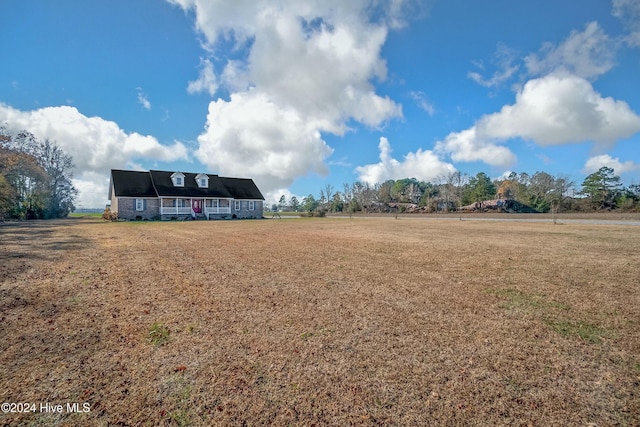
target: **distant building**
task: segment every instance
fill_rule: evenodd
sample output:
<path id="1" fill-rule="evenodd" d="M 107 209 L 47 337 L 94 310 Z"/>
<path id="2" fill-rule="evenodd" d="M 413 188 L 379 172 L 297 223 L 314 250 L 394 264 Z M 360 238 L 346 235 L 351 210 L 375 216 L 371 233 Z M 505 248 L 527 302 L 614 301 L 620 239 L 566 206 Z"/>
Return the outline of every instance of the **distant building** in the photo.
<path id="1" fill-rule="evenodd" d="M 264 198 L 252 179 L 221 177 L 217 175 L 201 173 L 189 173 L 165 171 L 139 171 L 111 170 L 109 192 L 110 208 L 120 219 L 139 220 L 206 219 L 255 218 L 262 218 Z"/>

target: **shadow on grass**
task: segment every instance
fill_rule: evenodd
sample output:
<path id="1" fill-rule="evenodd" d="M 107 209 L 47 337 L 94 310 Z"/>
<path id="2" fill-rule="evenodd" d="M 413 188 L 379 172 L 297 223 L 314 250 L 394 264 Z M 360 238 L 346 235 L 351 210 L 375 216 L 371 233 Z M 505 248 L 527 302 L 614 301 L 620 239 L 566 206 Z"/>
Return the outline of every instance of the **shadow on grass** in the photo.
<path id="1" fill-rule="evenodd" d="M 67 219 L 43 220 L 0 223 L 0 279 L 10 272 L 14 274 L 23 270 L 28 267 L 28 261 L 39 260 L 52 260 L 62 256 L 65 252 L 86 249 L 91 242 L 73 231 L 73 225 L 77 224 L 81 219 Z"/>

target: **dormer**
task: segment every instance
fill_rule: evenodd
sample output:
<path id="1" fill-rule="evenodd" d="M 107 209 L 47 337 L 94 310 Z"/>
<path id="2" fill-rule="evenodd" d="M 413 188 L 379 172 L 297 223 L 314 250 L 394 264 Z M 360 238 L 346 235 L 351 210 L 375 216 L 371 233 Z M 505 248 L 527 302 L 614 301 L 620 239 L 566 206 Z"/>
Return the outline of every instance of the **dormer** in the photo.
<path id="1" fill-rule="evenodd" d="M 171 175 L 171 179 L 173 183 L 174 187 L 184 187 L 184 181 L 185 175 L 180 172 L 176 172 Z"/>
<path id="2" fill-rule="evenodd" d="M 208 188 L 209 177 L 207 174 L 201 173 L 197 175 L 196 175 L 195 179 L 197 184 L 199 188 Z"/>

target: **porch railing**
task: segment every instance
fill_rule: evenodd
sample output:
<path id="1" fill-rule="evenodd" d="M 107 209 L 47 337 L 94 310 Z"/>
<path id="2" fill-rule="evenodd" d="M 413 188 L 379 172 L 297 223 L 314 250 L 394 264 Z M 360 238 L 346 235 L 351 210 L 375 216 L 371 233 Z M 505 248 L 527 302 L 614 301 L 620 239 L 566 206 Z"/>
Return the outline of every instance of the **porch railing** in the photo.
<path id="1" fill-rule="evenodd" d="M 188 215 L 192 214 L 192 210 L 191 207 L 183 207 L 161 206 L 161 215 L 168 215 L 173 214 L 178 215 L 183 214 Z"/>
<path id="2" fill-rule="evenodd" d="M 207 217 L 209 217 L 209 215 L 218 214 L 230 214 L 231 212 L 231 208 L 230 206 L 226 206 L 210 207 L 204 206 L 204 212 Z"/>
<path id="3" fill-rule="evenodd" d="M 190 215 L 196 217 L 203 214 L 209 219 L 209 215 L 222 214 L 231 214 L 231 208 L 230 203 L 226 203 L 228 206 L 207 206 L 208 201 L 201 201 L 202 211 L 201 213 L 196 213 L 192 208 L 191 203 L 187 204 L 185 203 L 186 206 L 181 207 L 175 206 L 167 206 L 163 203 L 161 203 L 160 210 L 161 215 Z M 186 199 L 187 203 L 190 199 Z"/>

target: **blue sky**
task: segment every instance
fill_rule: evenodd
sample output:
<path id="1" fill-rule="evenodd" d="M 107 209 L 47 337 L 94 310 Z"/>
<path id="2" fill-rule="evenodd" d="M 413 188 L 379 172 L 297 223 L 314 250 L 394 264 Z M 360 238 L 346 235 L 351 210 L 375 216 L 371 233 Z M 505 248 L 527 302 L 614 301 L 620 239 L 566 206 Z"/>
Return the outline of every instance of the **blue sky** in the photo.
<path id="1" fill-rule="evenodd" d="M 407 177 L 436 181 L 457 170 L 473 175 L 481 171 L 497 178 L 510 171 L 533 173 L 540 170 L 570 177 L 580 184 L 586 175 L 603 166 L 613 167 L 626 184 L 640 183 L 640 3 L 635 0 L 488 1 L 336 0 L 298 1 L 234 0 L 40 1 L 4 0 L 0 7 L 0 123 L 56 141 L 75 160 L 74 182 L 80 191 L 77 207 L 103 207 L 106 201 L 110 169 L 163 169 L 254 178 L 269 201 L 284 195 L 317 196 L 326 183 L 341 191 L 344 182 L 376 182 Z"/>

